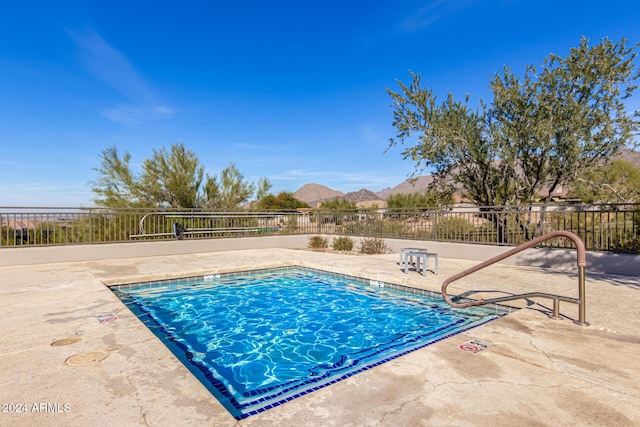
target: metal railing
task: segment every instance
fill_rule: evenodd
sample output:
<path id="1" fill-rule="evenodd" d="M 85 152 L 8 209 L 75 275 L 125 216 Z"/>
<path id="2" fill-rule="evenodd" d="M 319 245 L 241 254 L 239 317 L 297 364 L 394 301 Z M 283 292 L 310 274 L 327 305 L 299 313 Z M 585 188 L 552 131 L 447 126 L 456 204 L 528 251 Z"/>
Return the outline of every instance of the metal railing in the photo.
<path id="1" fill-rule="evenodd" d="M 190 209 L 154 210 L 142 209 L 72 208 L 0 208 L 0 247 L 59 245 L 167 239 L 176 239 L 175 222 L 186 231 L 181 237 L 187 239 L 294 234 L 326 234 L 439 241 L 493 245 L 516 246 L 551 231 L 564 230 L 578 235 L 584 242 L 587 250 L 636 254 L 640 253 L 640 204 L 614 205 L 581 205 L 559 204 L 543 206 L 503 206 L 483 207 L 463 205 L 436 208 L 388 209 L 368 209 L 345 211 L 315 209 L 303 212 L 243 211 L 225 212 Z M 573 243 L 564 239 L 553 239 L 540 245 L 556 248 L 573 248 Z"/>
<path id="2" fill-rule="evenodd" d="M 584 327 L 589 325 L 586 321 L 586 300 L 585 282 L 586 250 L 584 245 L 580 238 L 574 234 L 566 231 L 553 231 L 519 246 L 448 278 L 444 281 L 441 287 L 441 292 L 444 299 L 449 305 L 455 308 L 464 308 L 474 306 L 510 301 L 518 299 L 524 299 L 540 297 L 543 298 L 548 298 L 553 300 L 553 314 L 551 317 L 557 320 L 559 317 L 559 307 L 560 301 L 570 302 L 579 305 L 579 319 L 573 322 Z M 451 283 L 527 249 L 557 237 L 564 237 L 569 239 L 574 243 L 577 250 L 577 266 L 579 271 L 578 280 L 578 298 L 574 298 L 546 293 L 538 292 L 533 292 L 489 299 L 484 299 L 461 303 L 453 302 L 451 298 L 447 293 L 447 287 Z"/>
<path id="3" fill-rule="evenodd" d="M 273 234 L 283 229 L 286 223 L 283 218 L 290 222 L 292 218 L 297 224 L 299 216 L 292 214 L 277 213 L 243 212 L 166 212 L 162 211 L 144 214 L 139 223 L 139 234 L 131 234 L 130 238 L 146 238 L 169 237 L 181 238 L 188 236 L 192 237 L 212 235 L 234 235 Z M 165 229 L 170 222 L 172 232 L 158 231 Z M 160 228 L 156 224 L 161 224 Z"/>

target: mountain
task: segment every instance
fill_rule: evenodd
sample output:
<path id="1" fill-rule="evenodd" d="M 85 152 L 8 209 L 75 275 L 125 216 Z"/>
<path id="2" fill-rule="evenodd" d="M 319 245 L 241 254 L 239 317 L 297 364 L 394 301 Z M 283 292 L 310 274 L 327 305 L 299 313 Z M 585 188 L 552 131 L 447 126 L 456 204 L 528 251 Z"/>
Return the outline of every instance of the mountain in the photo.
<path id="1" fill-rule="evenodd" d="M 355 202 L 358 207 L 369 207 L 373 206 L 386 207 L 386 198 L 392 195 L 403 193 L 412 193 L 425 191 L 429 184 L 433 181 L 432 177 L 427 175 L 418 177 L 413 179 L 408 179 L 393 188 L 386 188 L 376 193 L 370 190 L 364 188 L 355 192 L 344 193 L 330 188 L 326 186 L 314 183 L 306 184 L 293 193 L 294 197 L 309 204 L 312 207 L 333 199 L 342 198 Z"/>
<path id="2" fill-rule="evenodd" d="M 385 207 L 387 198 L 392 195 L 404 193 L 409 193 L 424 192 L 433 181 L 433 177 L 429 175 L 425 175 L 414 178 L 410 178 L 395 186 L 385 188 L 375 193 L 367 189 L 362 189 L 358 191 L 345 194 L 341 192 L 322 185 L 313 183 L 305 185 L 292 194 L 298 199 L 306 202 L 312 206 L 316 206 L 325 201 L 337 198 L 344 198 L 356 202 L 357 207 L 369 207 L 374 206 Z M 640 167 L 640 152 L 629 148 L 623 147 L 613 157 L 614 159 L 619 158 L 632 162 L 636 167 Z M 567 190 L 562 188 L 557 191 L 559 195 Z"/>
<path id="3" fill-rule="evenodd" d="M 407 193 L 424 192 L 433 180 L 432 176 L 428 175 L 420 176 L 416 178 L 410 178 L 392 188 L 386 188 L 376 193 L 380 198 L 386 200 L 389 196 L 403 193 Z"/>
<path id="4" fill-rule="evenodd" d="M 356 192 L 350 192 L 344 195 L 342 198 L 355 202 L 357 208 L 369 208 L 373 207 L 386 208 L 386 201 L 382 199 L 378 194 L 366 189 L 362 189 Z"/>
<path id="5" fill-rule="evenodd" d="M 380 200 L 380 197 L 375 193 L 366 189 L 362 189 L 356 192 L 350 192 L 344 195 L 342 198 L 358 203 L 359 202 Z"/>
<path id="6" fill-rule="evenodd" d="M 626 147 L 622 147 L 613 157 L 614 160 L 618 158 L 626 160 L 632 163 L 636 167 L 640 167 L 640 152 Z"/>
<path id="7" fill-rule="evenodd" d="M 376 193 L 366 189 L 362 189 L 358 191 L 345 194 L 322 185 L 311 183 L 313 184 L 306 184 L 295 192 L 293 193 L 294 197 L 307 203 L 312 206 L 316 206 L 324 202 L 336 199 L 345 199 L 356 203 L 357 207 L 366 207 L 377 206 L 382 207 L 386 206 L 386 202 L 379 197 Z"/>
<path id="8" fill-rule="evenodd" d="M 343 198 L 351 201 L 356 203 L 356 207 L 361 208 L 373 208 L 371 207 L 386 208 L 387 206 L 387 202 L 375 193 L 365 188 L 345 194 Z"/>
<path id="9" fill-rule="evenodd" d="M 309 204 L 310 206 L 314 206 L 318 201 L 340 197 L 344 196 L 344 193 L 332 189 L 323 185 L 312 183 L 306 184 L 293 193 L 294 197 Z"/>

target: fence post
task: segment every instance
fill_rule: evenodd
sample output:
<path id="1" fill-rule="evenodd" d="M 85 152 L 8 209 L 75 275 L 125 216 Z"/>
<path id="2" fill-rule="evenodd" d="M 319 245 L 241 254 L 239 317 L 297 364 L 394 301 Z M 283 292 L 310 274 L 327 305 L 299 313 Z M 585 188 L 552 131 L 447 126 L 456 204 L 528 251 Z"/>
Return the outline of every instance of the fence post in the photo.
<path id="1" fill-rule="evenodd" d="M 88 239 L 90 243 L 93 243 L 93 210 L 91 209 L 89 209 L 89 237 Z"/>

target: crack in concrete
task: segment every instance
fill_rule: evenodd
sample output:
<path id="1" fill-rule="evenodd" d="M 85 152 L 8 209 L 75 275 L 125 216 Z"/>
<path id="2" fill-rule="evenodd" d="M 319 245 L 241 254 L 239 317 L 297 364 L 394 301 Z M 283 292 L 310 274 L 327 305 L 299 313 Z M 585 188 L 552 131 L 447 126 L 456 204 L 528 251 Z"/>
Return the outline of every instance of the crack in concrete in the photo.
<path id="1" fill-rule="evenodd" d="M 637 395 L 626 391 L 610 387 L 606 383 L 596 382 L 585 377 L 572 372 L 564 365 L 559 363 L 554 359 L 545 351 L 534 344 L 530 338 L 529 344 L 536 350 L 543 354 L 546 359 L 550 362 L 559 374 L 563 374 L 574 379 L 588 383 L 588 384 L 598 386 L 611 392 L 617 393 L 628 396 L 638 398 L 640 394 Z M 494 351 L 495 353 L 505 357 L 508 357 L 530 365 L 544 369 L 549 369 L 541 364 L 537 364 L 525 359 L 512 356 L 512 355 L 501 353 L 497 351 Z M 571 387 L 566 384 L 558 384 L 568 387 Z M 501 382 L 505 384 L 511 384 L 508 382 Z M 580 390 L 580 387 L 575 388 Z M 495 382 L 500 382 L 496 380 Z"/>
<path id="2" fill-rule="evenodd" d="M 41 346 L 34 346 L 36 347 L 32 347 L 18 350 L 8 352 L 0 353 L 0 357 L 2 357 L 17 354 L 33 350 L 40 349 L 43 347 Z"/>
<path id="3" fill-rule="evenodd" d="M 388 417 L 392 415 L 396 415 L 403 412 L 404 408 L 409 404 L 412 403 L 416 403 L 423 398 L 423 396 L 427 393 L 422 393 L 410 400 L 406 401 L 399 406 L 394 410 L 390 412 L 385 413 L 383 417 L 380 418 L 379 423 L 379 424 L 383 425 L 387 425 L 383 421 Z"/>

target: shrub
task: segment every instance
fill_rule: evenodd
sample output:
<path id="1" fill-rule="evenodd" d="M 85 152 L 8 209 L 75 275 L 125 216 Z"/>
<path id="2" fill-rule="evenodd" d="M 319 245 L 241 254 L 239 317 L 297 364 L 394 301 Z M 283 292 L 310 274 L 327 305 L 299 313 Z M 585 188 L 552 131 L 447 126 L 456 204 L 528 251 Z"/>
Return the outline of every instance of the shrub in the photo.
<path id="1" fill-rule="evenodd" d="M 283 232 L 289 234 L 293 234 L 297 232 L 298 228 L 298 217 L 295 215 L 288 215 L 285 224 L 284 222 Z"/>
<path id="2" fill-rule="evenodd" d="M 321 204 L 320 209 L 323 210 L 351 211 L 353 211 L 356 209 L 356 205 L 355 201 L 344 199 L 336 198 L 325 202 Z"/>
<path id="3" fill-rule="evenodd" d="M 309 239 L 308 247 L 314 249 L 326 248 L 328 247 L 328 243 L 327 239 L 322 237 L 323 236 L 311 236 Z"/>
<path id="4" fill-rule="evenodd" d="M 275 196 L 271 194 L 269 194 L 256 202 L 254 208 L 268 210 L 293 210 L 299 208 L 309 208 L 308 204 L 300 200 L 295 198 L 291 192 L 284 191 Z"/>
<path id="5" fill-rule="evenodd" d="M 347 252 L 353 250 L 354 244 L 354 240 L 349 237 L 345 236 L 341 236 L 334 239 L 332 243 L 332 248 L 337 251 L 343 251 Z"/>
<path id="6" fill-rule="evenodd" d="M 389 237 L 406 237 L 411 236 L 411 233 L 403 221 L 399 220 L 368 218 L 363 220 L 351 222 L 344 225 L 343 230 L 344 233 L 354 235 L 383 235 Z"/>
<path id="7" fill-rule="evenodd" d="M 362 254 L 383 254 L 389 252 L 390 248 L 385 243 L 384 239 L 373 237 L 375 238 L 367 238 L 362 240 L 360 244 L 360 248 L 359 249 Z"/>
<path id="8" fill-rule="evenodd" d="M 453 216 L 448 216 L 444 217 L 440 217 L 434 225 L 432 231 L 435 239 L 461 240 L 466 238 L 466 236 L 474 230 L 474 226 L 466 218 Z"/>
<path id="9" fill-rule="evenodd" d="M 452 194 L 446 191 L 439 191 L 435 189 L 429 189 L 422 193 L 418 192 L 412 193 L 403 193 L 392 195 L 387 198 L 387 208 L 406 209 L 437 207 L 451 205 L 454 201 Z"/>

